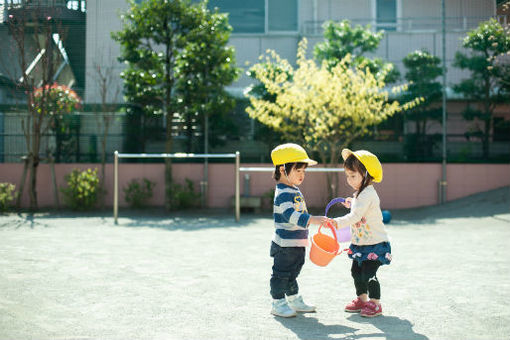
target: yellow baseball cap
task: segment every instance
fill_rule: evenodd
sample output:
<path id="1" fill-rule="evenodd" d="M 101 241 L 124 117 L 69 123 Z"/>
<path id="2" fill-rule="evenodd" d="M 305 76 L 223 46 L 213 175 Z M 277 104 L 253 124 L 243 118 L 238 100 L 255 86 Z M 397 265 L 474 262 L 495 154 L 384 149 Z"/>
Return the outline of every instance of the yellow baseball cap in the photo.
<path id="1" fill-rule="evenodd" d="M 359 150 L 354 152 L 348 149 L 343 149 L 341 154 L 344 161 L 351 155 L 353 155 L 363 164 L 370 175 L 374 178 L 374 182 L 378 183 L 382 181 L 383 177 L 383 171 L 382 166 L 380 162 L 376 156 L 370 152 L 365 150 Z"/>
<path id="2" fill-rule="evenodd" d="M 316 165 L 317 162 L 309 158 L 305 150 L 300 146 L 296 144 L 292 143 L 285 143 L 287 144 L 282 144 L 274 148 L 271 153 L 271 158 L 274 165 L 282 165 L 288 163 L 292 163 L 299 162 L 306 163 L 309 165 Z"/>

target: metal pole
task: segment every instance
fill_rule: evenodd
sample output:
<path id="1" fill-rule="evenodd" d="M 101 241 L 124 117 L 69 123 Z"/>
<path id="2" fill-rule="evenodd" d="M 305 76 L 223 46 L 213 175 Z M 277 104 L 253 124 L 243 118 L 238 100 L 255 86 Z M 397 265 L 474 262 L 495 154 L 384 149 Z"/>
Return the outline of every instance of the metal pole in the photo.
<path id="1" fill-rule="evenodd" d="M 442 67 L 442 72 L 443 70 L 442 79 L 443 84 L 442 89 L 442 177 L 440 183 L 440 204 L 446 203 L 447 170 L 446 167 L 446 161 L 447 157 L 446 146 L 447 122 L 446 115 L 446 24 L 445 19 L 446 15 L 445 4 L 445 0 L 442 0 Z"/>
<path id="2" fill-rule="evenodd" d="M 118 155 L 118 151 L 115 151 L 114 154 L 114 197 L 113 206 L 114 223 L 118 225 L 118 159 L 119 159 Z"/>
<path id="3" fill-rule="evenodd" d="M 239 151 L 236 151 L 235 172 L 235 216 L 236 222 L 240 222 L 240 177 L 239 179 L 240 173 L 240 155 Z"/>
<path id="4" fill-rule="evenodd" d="M 208 204 L 208 159 L 206 156 L 204 159 L 203 187 L 202 190 L 203 194 L 202 199 L 202 206 L 207 208 Z M 209 146 L 208 141 L 208 132 L 209 128 L 208 115 L 206 111 L 205 115 L 204 134 L 204 154 L 208 154 L 208 150 Z"/>

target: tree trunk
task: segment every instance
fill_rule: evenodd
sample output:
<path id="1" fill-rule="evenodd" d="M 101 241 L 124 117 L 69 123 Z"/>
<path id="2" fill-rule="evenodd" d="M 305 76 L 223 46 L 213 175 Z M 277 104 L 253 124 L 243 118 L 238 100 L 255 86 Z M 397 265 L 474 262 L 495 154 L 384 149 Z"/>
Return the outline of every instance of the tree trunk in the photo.
<path id="1" fill-rule="evenodd" d="M 188 114 L 186 114 L 186 123 L 187 127 L 186 131 L 187 139 L 187 146 L 186 148 L 188 153 L 192 153 L 193 151 L 193 130 L 192 132 L 193 125 L 192 118 L 192 114 L 188 112 Z"/>
<path id="2" fill-rule="evenodd" d="M 41 128 L 43 120 L 42 114 L 40 117 L 34 117 L 32 125 L 32 132 L 33 136 L 31 141 L 32 141 L 31 149 L 29 153 L 29 190 L 30 206 L 30 210 L 34 211 L 38 209 L 37 194 L 36 188 L 37 180 L 37 171 L 39 163 L 39 155 L 41 132 Z"/>
<path id="3" fill-rule="evenodd" d="M 489 140 L 491 128 L 491 123 L 492 119 L 486 119 L 485 122 L 484 130 L 485 130 L 483 135 L 482 142 L 483 159 L 488 160 L 489 156 Z"/>
<path id="4" fill-rule="evenodd" d="M 165 207 L 167 210 L 171 210 L 172 178 L 172 163 L 171 158 L 165 158 Z M 172 118 L 170 113 L 168 113 L 166 119 L 166 132 L 165 153 L 172 153 Z"/>
<path id="5" fill-rule="evenodd" d="M 29 206 L 31 211 L 35 211 L 38 209 L 37 196 L 36 186 L 37 182 L 37 177 L 38 161 L 37 157 L 30 153 L 29 158 L 29 192 L 30 206 Z"/>

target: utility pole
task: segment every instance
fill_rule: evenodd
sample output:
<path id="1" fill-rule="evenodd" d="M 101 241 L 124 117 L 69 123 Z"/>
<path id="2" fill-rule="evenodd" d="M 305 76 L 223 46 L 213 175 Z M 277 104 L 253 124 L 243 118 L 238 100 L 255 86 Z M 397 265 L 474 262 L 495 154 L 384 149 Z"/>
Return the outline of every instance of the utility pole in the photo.
<path id="1" fill-rule="evenodd" d="M 446 112 L 446 24 L 445 20 L 446 20 L 445 0 L 442 0 L 442 8 L 441 12 L 442 20 L 442 72 L 442 109 L 442 177 L 439 183 L 439 188 L 440 204 L 444 204 L 446 202 L 447 176 L 446 162 L 447 158 L 446 145 L 447 123 Z"/>

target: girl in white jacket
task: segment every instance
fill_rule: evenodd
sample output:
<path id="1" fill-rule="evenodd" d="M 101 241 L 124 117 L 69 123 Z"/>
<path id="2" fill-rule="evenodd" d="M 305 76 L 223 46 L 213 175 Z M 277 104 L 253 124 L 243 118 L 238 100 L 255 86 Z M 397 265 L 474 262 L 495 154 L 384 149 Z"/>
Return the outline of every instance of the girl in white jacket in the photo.
<path id="1" fill-rule="evenodd" d="M 344 205 L 351 209 L 350 213 L 334 219 L 337 228 L 351 226 L 351 242 L 349 256 L 352 260 L 351 274 L 353 278 L 357 297 L 344 308 L 346 312 L 361 312 L 361 316 L 368 317 L 374 317 L 382 314 L 382 308 L 380 302 L 380 285 L 376 273 L 380 266 L 391 262 L 391 248 L 388 236 L 384 226 L 379 197 L 372 184 L 374 182 L 381 182 L 383 173 L 381 164 L 375 155 L 365 150 L 353 151 L 344 148 L 342 154 L 347 182 L 355 191 L 353 198 L 347 198 Z"/>

